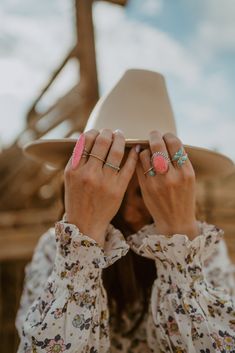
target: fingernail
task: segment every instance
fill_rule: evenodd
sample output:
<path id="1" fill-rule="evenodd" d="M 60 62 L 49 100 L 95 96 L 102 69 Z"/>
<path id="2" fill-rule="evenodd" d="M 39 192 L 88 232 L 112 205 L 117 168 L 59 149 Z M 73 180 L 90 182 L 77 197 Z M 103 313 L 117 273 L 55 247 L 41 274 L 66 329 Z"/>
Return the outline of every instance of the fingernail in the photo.
<path id="1" fill-rule="evenodd" d="M 72 158 L 72 168 L 75 169 L 79 163 L 80 159 L 81 159 L 82 153 L 84 149 L 85 143 L 85 136 L 83 132 L 79 137 L 74 148 Z"/>
<path id="2" fill-rule="evenodd" d="M 119 133 L 124 134 L 124 133 L 121 129 L 117 129 L 113 132 L 115 133 Z"/>
<path id="3" fill-rule="evenodd" d="M 135 149 L 138 154 L 140 152 L 140 148 L 141 148 L 140 144 L 139 144 L 135 146 Z"/>

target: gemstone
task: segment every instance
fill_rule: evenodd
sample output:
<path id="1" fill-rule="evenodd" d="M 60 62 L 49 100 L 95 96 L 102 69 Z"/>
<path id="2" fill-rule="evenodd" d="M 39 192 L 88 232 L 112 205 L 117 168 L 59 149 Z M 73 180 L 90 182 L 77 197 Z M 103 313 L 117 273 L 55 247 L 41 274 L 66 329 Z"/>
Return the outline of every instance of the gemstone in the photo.
<path id="1" fill-rule="evenodd" d="M 169 164 L 166 158 L 165 158 L 161 155 L 160 154 L 153 156 L 153 158 L 152 163 L 155 170 L 157 174 L 164 174 L 168 171 L 169 165 Z"/>
<path id="2" fill-rule="evenodd" d="M 149 172 L 150 177 L 151 176 L 155 176 L 156 174 L 154 170 L 152 168 Z"/>

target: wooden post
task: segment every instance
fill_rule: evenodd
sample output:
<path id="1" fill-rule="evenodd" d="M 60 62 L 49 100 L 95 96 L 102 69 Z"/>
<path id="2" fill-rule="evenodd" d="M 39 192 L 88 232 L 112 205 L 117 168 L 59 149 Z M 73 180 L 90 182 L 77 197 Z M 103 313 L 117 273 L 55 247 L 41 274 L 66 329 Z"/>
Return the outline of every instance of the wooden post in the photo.
<path id="1" fill-rule="evenodd" d="M 92 8 L 93 0 L 76 0 L 76 20 L 77 24 L 76 28 L 77 32 L 77 38 L 78 44 L 77 48 L 78 52 L 77 53 L 78 59 L 80 63 L 80 77 L 81 93 L 84 99 L 84 105 L 82 115 L 82 120 L 87 119 L 90 112 L 93 107 L 97 101 L 99 97 L 98 87 L 97 68 L 96 61 L 95 44 L 93 23 L 92 14 Z"/>

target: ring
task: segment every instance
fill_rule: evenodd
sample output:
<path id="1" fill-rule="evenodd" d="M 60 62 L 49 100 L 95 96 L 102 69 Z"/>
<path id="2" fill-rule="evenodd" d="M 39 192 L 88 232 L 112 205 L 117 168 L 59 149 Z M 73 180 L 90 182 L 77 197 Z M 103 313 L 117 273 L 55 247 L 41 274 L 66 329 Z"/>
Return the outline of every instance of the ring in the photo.
<path id="1" fill-rule="evenodd" d="M 144 175 L 148 173 L 150 177 L 151 176 L 155 176 L 156 174 L 153 167 L 151 167 L 146 171 L 145 170 Z"/>
<path id="2" fill-rule="evenodd" d="M 81 157 L 83 158 L 87 158 L 89 155 L 89 153 L 85 147 L 84 149 Z"/>
<path id="3" fill-rule="evenodd" d="M 104 162 L 105 164 L 105 160 L 98 156 L 94 154 L 90 153 L 88 155 L 96 158 Z"/>
<path id="4" fill-rule="evenodd" d="M 183 147 L 181 147 L 175 154 L 172 159 L 171 161 L 173 162 L 177 162 L 177 164 L 180 168 L 185 163 L 188 158 L 188 156 L 184 151 Z"/>
<path id="5" fill-rule="evenodd" d="M 162 152 L 155 152 L 151 157 L 151 163 L 153 167 L 155 170 L 156 174 L 163 174 L 167 173 L 167 172 L 169 168 L 169 164 L 170 160 L 166 153 Z"/>
<path id="6" fill-rule="evenodd" d="M 105 165 L 109 167 L 118 171 L 120 171 L 121 168 L 110 163 L 106 162 L 104 163 L 104 167 Z"/>

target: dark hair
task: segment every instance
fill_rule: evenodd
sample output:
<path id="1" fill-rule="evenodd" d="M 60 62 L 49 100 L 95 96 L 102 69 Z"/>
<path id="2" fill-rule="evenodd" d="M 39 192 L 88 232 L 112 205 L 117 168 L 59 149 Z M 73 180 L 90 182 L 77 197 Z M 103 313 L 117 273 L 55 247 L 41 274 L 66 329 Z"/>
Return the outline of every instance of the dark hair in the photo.
<path id="1" fill-rule="evenodd" d="M 138 302 L 140 306 L 139 311 L 139 315 L 137 320 L 129 331 L 122 334 L 127 336 L 133 333 L 138 328 L 142 321 L 147 310 L 153 282 L 156 278 L 156 269 L 154 261 L 138 255 L 130 249 L 126 255 L 117 261 L 111 266 L 103 270 L 103 280 L 104 286 L 107 292 L 108 303 L 114 314 L 114 322 L 116 329 L 120 330 L 121 317 L 124 312 L 129 310 L 133 303 Z M 125 198 L 118 212 L 111 222 L 115 228 L 119 229 L 123 234 L 125 238 L 134 232 L 125 221 L 123 217 L 122 209 L 125 203 Z"/>

